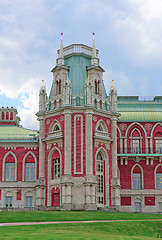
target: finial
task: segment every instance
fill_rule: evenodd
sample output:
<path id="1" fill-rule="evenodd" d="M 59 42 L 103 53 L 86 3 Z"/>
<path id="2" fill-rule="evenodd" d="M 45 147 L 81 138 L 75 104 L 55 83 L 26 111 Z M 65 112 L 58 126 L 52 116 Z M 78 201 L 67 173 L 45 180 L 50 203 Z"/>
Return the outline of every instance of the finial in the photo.
<path id="1" fill-rule="evenodd" d="M 68 70 L 67 72 L 67 81 L 68 79 Z"/>
<path id="2" fill-rule="evenodd" d="M 61 41 L 63 38 L 63 32 L 61 32 Z"/>
<path id="3" fill-rule="evenodd" d="M 89 70 L 88 73 L 88 81 L 90 77 L 89 76 Z"/>
<path id="4" fill-rule="evenodd" d="M 42 80 L 42 87 L 44 87 L 44 80 Z"/>
<path id="5" fill-rule="evenodd" d="M 112 80 L 112 86 L 114 89 L 114 80 Z"/>
<path id="6" fill-rule="evenodd" d="M 93 33 L 93 41 L 95 37 L 95 33 L 93 31 L 92 35 Z"/>

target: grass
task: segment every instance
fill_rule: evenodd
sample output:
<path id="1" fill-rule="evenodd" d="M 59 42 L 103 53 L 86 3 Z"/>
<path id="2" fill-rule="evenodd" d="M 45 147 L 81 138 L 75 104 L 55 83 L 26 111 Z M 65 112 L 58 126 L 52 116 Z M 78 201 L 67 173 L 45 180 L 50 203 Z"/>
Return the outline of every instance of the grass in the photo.
<path id="1" fill-rule="evenodd" d="M 78 239 L 83 240 L 87 239 L 90 240 L 92 239 L 97 240 L 102 239 L 121 240 L 125 240 L 129 239 L 134 240 L 138 239 L 142 240 L 157 239 L 157 233 L 158 229 L 162 227 L 162 221 L 151 221 L 131 222 L 120 222 L 98 223 L 81 223 L 63 224 L 41 225 L 22 226 L 6 227 L 0 227 L 0 239 L 7 240 L 28 240 L 26 239 L 34 240 L 38 240 L 36 239 L 42 240 L 46 239 L 47 240 L 51 240 L 55 239 L 64 240 Z"/>
<path id="2" fill-rule="evenodd" d="M 29 211 L 31 212 L 0 212 L 0 223 L 13 222 L 27 222 L 54 221 L 75 221 L 102 220 L 134 220 L 155 219 L 162 219 L 162 215 L 156 214 L 145 214 L 139 213 L 141 214 L 133 213 L 114 213 L 91 211 L 88 212 L 84 211 L 39 211 L 35 212 Z"/>

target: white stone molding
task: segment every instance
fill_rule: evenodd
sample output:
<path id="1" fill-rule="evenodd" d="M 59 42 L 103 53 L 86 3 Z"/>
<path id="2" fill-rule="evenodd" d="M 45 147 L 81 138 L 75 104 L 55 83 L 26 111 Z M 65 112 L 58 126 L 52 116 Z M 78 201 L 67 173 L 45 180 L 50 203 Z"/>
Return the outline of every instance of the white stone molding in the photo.
<path id="1" fill-rule="evenodd" d="M 86 174 L 93 174 L 93 140 L 92 123 L 92 114 L 94 113 L 87 113 L 86 111 L 85 115 L 86 113 L 85 120 L 85 128 L 86 128 L 85 130 L 86 134 L 85 138 L 86 146 Z"/>
<path id="2" fill-rule="evenodd" d="M 56 147 L 55 147 L 53 148 L 52 148 L 48 155 L 48 181 L 47 186 L 48 184 L 47 194 L 48 198 L 47 199 L 47 206 L 51 206 L 51 191 L 50 184 L 51 176 L 52 160 L 52 156 L 55 151 L 58 151 L 60 156 L 60 177 L 61 179 L 62 171 L 62 155 L 60 150 Z"/>
<path id="3" fill-rule="evenodd" d="M 103 156 L 103 158 L 105 162 L 104 177 L 105 175 L 105 188 L 104 190 L 106 198 L 106 206 L 109 206 L 109 160 L 107 151 L 104 149 L 106 148 L 100 147 L 101 148 L 97 149 L 95 156 L 95 173 L 96 171 L 96 164 L 97 156 L 98 152 L 101 152 Z"/>
<path id="4" fill-rule="evenodd" d="M 37 159 L 34 153 L 30 151 L 28 152 L 27 152 L 23 159 L 23 173 L 22 178 L 24 182 L 25 180 L 25 162 L 28 155 L 32 155 L 34 157 L 34 161 L 35 165 L 34 168 L 35 166 L 34 173 L 34 181 L 36 181 L 37 175 Z"/>
<path id="5" fill-rule="evenodd" d="M 144 188 L 144 181 L 143 172 L 143 168 L 138 164 L 136 164 L 132 167 L 131 172 L 131 189 L 135 190 L 137 190 L 133 188 L 133 171 L 136 166 L 138 166 L 140 168 L 141 172 L 141 189 L 145 189 Z M 140 189 L 136 189 L 139 190 L 140 190 Z"/>
<path id="6" fill-rule="evenodd" d="M 15 169 L 14 176 L 15 174 L 14 178 L 15 177 L 14 181 L 17 181 L 17 160 L 16 155 L 12 152 L 11 151 L 7 153 L 6 154 L 3 159 L 3 168 L 2 177 L 2 181 L 5 181 L 5 163 L 6 159 L 10 154 L 14 157 L 15 161 Z"/>
<path id="7" fill-rule="evenodd" d="M 120 139 L 120 143 L 119 150 L 120 148 L 120 153 L 123 153 L 123 140 L 121 131 L 118 125 L 117 126 L 117 130 L 119 133 Z"/>
<path id="8" fill-rule="evenodd" d="M 154 173 L 155 187 L 156 190 L 157 188 L 157 183 L 156 172 L 159 166 L 160 167 L 161 166 L 162 168 L 162 164 L 158 164 L 155 168 Z"/>
<path id="9" fill-rule="evenodd" d="M 56 124 L 57 125 L 58 125 L 60 131 L 61 129 L 61 125 L 59 121 L 55 119 L 54 119 L 52 123 L 51 123 L 49 128 L 49 132 L 53 132 L 53 130 Z"/>
<path id="10" fill-rule="evenodd" d="M 153 127 L 151 131 L 150 137 L 151 135 L 150 142 L 150 147 L 152 152 L 150 153 L 153 153 L 153 133 L 157 125 L 158 127 L 158 125 L 162 126 L 162 123 L 158 122 L 153 126 Z"/>
<path id="11" fill-rule="evenodd" d="M 83 174 L 83 117 L 82 115 L 78 115 L 78 114 L 74 116 L 74 174 Z M 81 166 L 81 171 L 78 172 L 76 168 L 76 147 L 77 149 L 76 138 L 77 132 L 76 125 L 76 121 L 77 119 L 81 119 L 81 146 L 80 150 L 81 156 L 80 162 Z"/>
<path id="12" fill-rule="evenodd" d="M 101 118 L 96 124 L 96 131 L 99 125 L 101 125 L 103 127 L 104 131 L 104 132 L 108 132 L 108 131 L 107 127 L 105 123 Z"/>
<path id="13" fill-rule="evenodd" d="M 142 128 L 145 134 L 146 149 L 148 149 L 148 141 L 146 129 L 139 123 L 138 122 L 134 122 L 130 124 L 126 130 L 125 135 L 125 139 L 124 144 L 125 142 L 124 147 L 126 152 L 124 153 L 127 153 L 127 143 L 128 135 L 127 137 L 129 129 L 134 125 L 137 125 Z"/>

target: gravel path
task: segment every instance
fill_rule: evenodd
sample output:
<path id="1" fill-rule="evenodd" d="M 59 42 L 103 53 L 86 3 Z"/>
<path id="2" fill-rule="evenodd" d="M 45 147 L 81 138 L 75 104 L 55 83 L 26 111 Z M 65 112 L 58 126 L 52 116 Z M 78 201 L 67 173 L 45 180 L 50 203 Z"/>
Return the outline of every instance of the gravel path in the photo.
<path id="1" fill-rule="evenodd" d="M 51 224 L 60 224 L 75 223 L 90 223 L 105 222 L 124 222 L 139 221 L 162 221 L 162 219 L 141 219 L 139 220 L 100 220 L 84 221 L 60 221 L 56 222 L 58 221 L 52 222 L 24 222 L 8 223 L 0 223 L 0 226 L 17 226 L 32 225 L 36 225 Z"/>

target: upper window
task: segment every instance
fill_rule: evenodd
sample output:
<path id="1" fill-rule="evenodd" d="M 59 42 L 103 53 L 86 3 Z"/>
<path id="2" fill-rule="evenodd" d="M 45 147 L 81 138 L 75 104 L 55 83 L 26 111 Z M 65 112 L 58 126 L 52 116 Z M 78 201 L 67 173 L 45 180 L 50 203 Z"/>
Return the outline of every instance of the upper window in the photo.
<path id="1" fill-rule="evenodd" d="M 99 94 L 99 81 L 95 81 L 95 94 Z"/>
<path id="2" fill-rule="evenodd" d="M 97 182 L 96 195 L 97 201 L 97 205 L 100 207 L 102 207 L 104 203 L 104 164 L 103 157 L 101 152 L 98 152 L 96 162 L 96 170 Z"/>
<path id="3" fill-rule="evenodd" d="M 159 140 L 156 140 L 156 153 L 162 153 L 162 140 L 161 139 L 157 139 Z"/>
<path id="4" fill-rule="evenodd" d="M 133 150 L 132 148 L 133 152 L 134 153 L 139 153 L 140 148 L 139 147 L 139 139 L 133 139 L 132 142 Z"/>
<path id="5" fill-rule="evenodd" d="M 104 131 L 102 125 L 100 124 L 97 128 L 98 131 L 102 131 L 103 132 Z"/>
<path id="6" fill-rule="evenodd" d="M 157 183 L 156 181 L 157 185 L 157 189 L 162 189 L 162 173 L 156 173 L 156 179 Z"/>
<path id="7" fill-rule="evenodd" d="M 7 162 L 5 166 L 6 166 L 6 170 L 5 179 L 7 181 L 14 181 L 15 177 L 15 163 L 11 162 Z"/>
<path id="8" fill-rule="evenodd" d="M 28 181 L 34 181 L 35 179 L 35 163 L 26 163 L 25 166 L 25 172 L 26 170 L 25 175 L 25 180 Z"/>
<path id="9" fill-rule="evenodd" d="M 60 130 L 58 125 L 56 124 L 54 127 L 53 131 L 59 131 Z"/>

